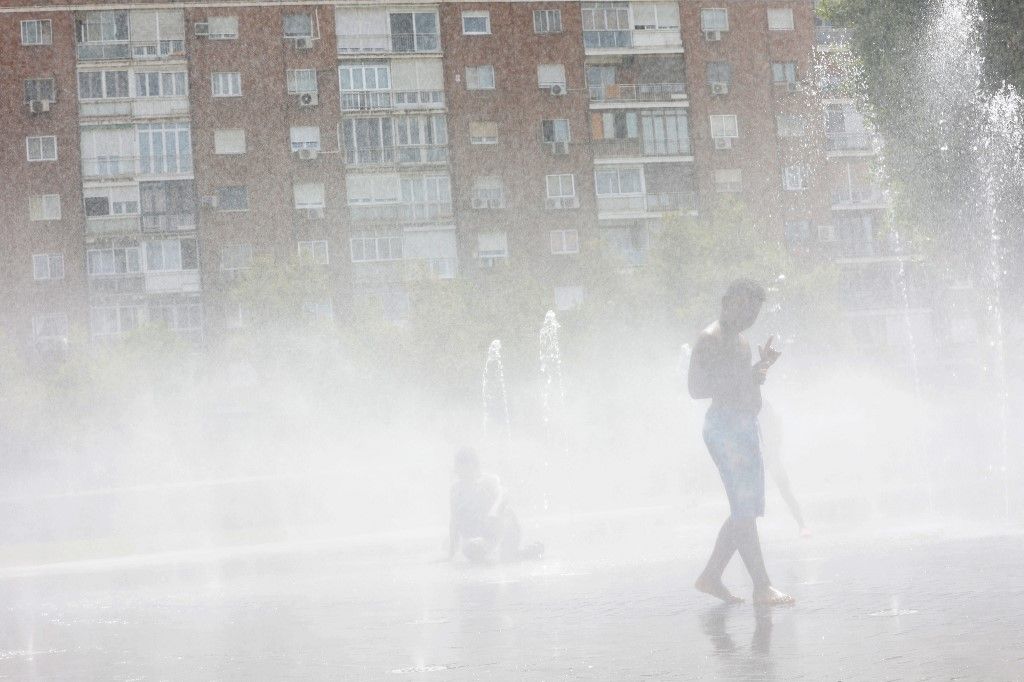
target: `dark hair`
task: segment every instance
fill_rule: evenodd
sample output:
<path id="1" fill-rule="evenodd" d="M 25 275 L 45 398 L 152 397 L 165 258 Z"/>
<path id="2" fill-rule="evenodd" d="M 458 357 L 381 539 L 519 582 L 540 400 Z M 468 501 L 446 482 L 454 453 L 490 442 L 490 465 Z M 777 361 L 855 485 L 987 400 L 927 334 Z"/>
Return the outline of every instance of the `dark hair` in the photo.
<path id="1" fill-rule="evenodd" d="M 727 300 L 735 299 L 740 297 L 753 299 L 760 303 L 764 303 L 766 299 L 766 291 L 764 287 L 753 279 L 747 278 L 739 278 L 730 283 L 723 297 L 723 303 Z"/>

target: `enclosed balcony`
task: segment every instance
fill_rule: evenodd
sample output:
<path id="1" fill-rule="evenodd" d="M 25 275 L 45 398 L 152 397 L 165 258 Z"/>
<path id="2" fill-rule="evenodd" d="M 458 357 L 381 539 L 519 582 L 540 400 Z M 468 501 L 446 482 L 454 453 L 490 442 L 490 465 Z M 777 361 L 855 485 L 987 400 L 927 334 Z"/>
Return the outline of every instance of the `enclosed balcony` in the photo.
<path id="1" fill-rule="evenodd" d="M 391 11 L 381 8 L 346 8 L 338 7 L 335 14 L 337 41 L 338 55 L 382 54 L 393 53 L 405 54 L 412 53 L 438 53 L 441 48 L 438 16 L 436 11 Z"/>
<path id="2" fill-rule="evenodd" d="M 184 59 L 186 55 L 183 10 L 102 10 L 83 12 L 76 21 L 76 55 L 79 62 L 96 61 L 117 61 L 136 60 L 143 61 Z"/>
<path id="3" fill-rule="evenodd" d="M 695 192 L 666 192 L 638 195 L 599 195 L 597 199 L 599 214 L 620 214 L 629 215 L 652 214 L 683 211 L 688 212 L 696 210 L 697 206 L 697 196 Z"/>
<path id="4" fill-rule="evenodd" d="M 445 106 L 442 64 L 440 59 L 398 59 L 391 61 L 370 61 L 345 63 L 339 66 L 342 111 L 381 111 L 395 109 L 439 109 Z"/>
<path id="5" fill-rule="evenodd" d="M 588 54 L 614 53 L 621 52 L 682 52 L 678 2 L 585 2 L 581 5 L 584 46 Z"/>
<path id="6" fill-rule="evenodd" d="M 685 82 L 671 83 L 617 83 L 588 86 L 591 103 L 646 102 L 666 102 L 686 99 L 686 93 Z"/>

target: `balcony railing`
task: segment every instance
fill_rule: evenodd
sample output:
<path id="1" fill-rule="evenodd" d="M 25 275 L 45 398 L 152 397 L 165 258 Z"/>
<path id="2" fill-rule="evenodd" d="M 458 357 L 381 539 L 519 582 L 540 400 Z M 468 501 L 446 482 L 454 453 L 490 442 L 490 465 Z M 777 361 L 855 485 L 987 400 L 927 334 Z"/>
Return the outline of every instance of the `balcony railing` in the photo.
<path id="1" fill-rule="evenodd" d="M 88 275 L 88 285 L 90 294 L 101 295 L 136 294 L 144 293 L 145 281 L 143 273 L 130 273 L 128 274 L 104 275 Z"/>
<path id="2" fill-rule="evenodd" d="M 342 110 L 349 111 L 364 111 L 396 109 L 425 108 L 436 108 L 443 107 L 445 102 L 443 91 L 435 90 L 391 91 L 381 90 L 363 90 L 359 91 L 342 91 Z"/>
<path id="3" fill-rule="evenodd" d="M 885 196 L 879 188 L 870 186 L 864 187 L 854 187 L 850 186 L 832 190 L 832 202 L 833 208 L 857 208 L 865 206 L 872 206 L 885 205 L 886 201 Z"/>
<path id="4" fill-rule="evenodd" d="M 650 48 L 673 48 L 682 47 L 680 28 L 657 29 L 633 30 L 628 29 L 610 30 L 584 30 L 584 48 L 589 49 L 602 49 L 635 48 L 641 51 Z"/>
<path id="5" fill-rule="evenodd" d="M 654 213 L 696 210 L 696 192 L 675 192 L 673 193 L 653 193 L 645 195 L 621 196 L 615 195 L 598 197 L 598 211 L 606 213 Z"/>
<path id="6" fill-rule="evenodd" d="M 819 26 L 815 32 L 815 38 L 817 46 L 826 46 L 837 47 L 845 45 L 849 43 L 853 33 L 848 29 Z"/>
<path id="7" fill-rule="evenodd" d="M 867 132 L 848 132 L 846 133 L 827 133 L 826 138 L 826 149 L 830 152 L 843 152 L 850 151 L 854 152 L 873 151 L 874 136 Z"/>
<path id="8" fill-rule="evenodd" d="M 186 55 L 185 41 L 181 39 L 173 40 L 145 41 L 91 42 L 81 42 L 76 45 L 76 53 L 78 61 L 141 60 L 145 61 L 163 59 L 183 59 Z"/>
<path id="9" fill-rule="evenodd" d="M 79 115 L 83 118 L 99 117 L 104 118 L 119 118 L 130 117 L 139 118 L 187 116 L 189 112 L 189 106 L 188 97 L 177 97 L 141 98 L 110 98 L 86 100 L 79 100 Z"/>
<path id="10" fill-rule="evenodd" d="M 337 50 L 339 54 L 376 54 L 393 52 L 398 53 L 435 53 L 440 51 L 440 33 L 400 33 L 398 34 L 338 34 L 337 39 Z"/>
<path id="11" fill-rule="evenodd" d="M 152 175 L 189 175 L 193 172 L 192 161 L 191 157 L 161 155 L 144 157 L 122 156 L 108 156 L 82 157 L 82 175 L 87 178 L 99 178 L 110 179 Z"/>
<path id="12" fill-rule="evenodd" d="M 418 223 L 435 222 L 452 218 L 452 204 L 449 200 L 448 201 L 424 202 L 381 204 L 349 204 L 350 217 L 353 222 L 410 223 Z"/>
<path id="13" fill-rule="evenodd" d="M 404 165 L 427 164 L 443 164 L 448 162 L 448 148 L 444 145 L 412 145 L 394 147 L 359 149 L 345 149 L 346 164 L 354 166 L 375 165 Z"/>
<path id="14" fill-rule="evenodd" d="M 624 29 L 622 30 L 586 30 L 583 32 L 584 40 L 584 47 L 597 49 L 612 48 L 628 48 L 633 46 L 632 33 L 630 30 Z"/>
<path id="15" fill-rule="evenodd" d="M 686 97 L 685 83 L 657 83 L 623 84 L 616 83 L 589 87 L 590 102 L 659 102 L 680 100 Z"/>
<path id="16" fill-rule="evenodd" d="M 595 140 L 593 144 L 593 150 L 595 158 L 643 157 L 688 156 L 692 153 L 688 140 L 643 140 L 635 138 L 633 139 L 605 139 Z"/>
<path id="17" fill-rule="evenodd" d="M 165 232 L 194 230 L 196 226 L 196 216 L 192 213 L 185 213 L 181 214 L 145 214 L 141 216 L 141 229 L 146 232 Z"/>
<path id="18" fill-rule="evenodd" d="M 131 233 L 136 233 L 140 231 L 140 215 L 113 215 L 111 216 L 88 216 L 86 219 L 86 232 L 90 235 L 124 234 Z"/>

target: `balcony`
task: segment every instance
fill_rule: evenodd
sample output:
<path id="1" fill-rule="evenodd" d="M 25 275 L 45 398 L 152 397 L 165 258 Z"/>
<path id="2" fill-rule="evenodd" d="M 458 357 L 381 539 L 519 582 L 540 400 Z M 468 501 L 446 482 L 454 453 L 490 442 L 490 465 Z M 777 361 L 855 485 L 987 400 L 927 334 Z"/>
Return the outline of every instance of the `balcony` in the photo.
<path id="1" fill-rule="evenodd" d="M 186 55 L 185 41 L 181 38 L 172 40 L 144 41 L 88 42 L 81 42 L 76 44 L 76 55 L 79 62 L 88 61 L 125 61 L 129 60 L 144 61 L 179 59 L 185 59 Z"/>
<path id="2" fill-rule="evenodd" d="M 82 175 L 85 180 L 105 180 L 126 179 L 138 176 L 161 176 L 190 177 L 193 171 L 191 157 L 158 155 L 141 158 L 133 156 L 102 156 L 82 158 Z"/>
<path id="3" fill-rule="evenodd" d="M 593 151 L 595 160 L 624 159 L 630 159 L 645 158 L 653 161 L 663 157 L 670 161 L 677 157 L 687 157 L 691 155 L 692 151 L 688 140 L 649 140 L 645 141 L 638 138 L 631 139 L 607 139 L 593 140 Z"/>
<path id="4" fill-rule="evenodd" d="M 83 118 L 151 118 L 184 117 L 189 115 L 189 103 L 187 97 L 156 97 L 152 98 L 83 100 L 79 100 L 79 115 Z"/>
<path id="5" fill-rule="evenodd" d="M 353 222 L 368 223 L 406 224 L 427 223 L 436 223 L 450 220 L 453 216 L 452 205 L 451 201 L 438 201 L 434 202 L 414 202 L 383 204 L 349 204 L 350 217 Z"/>
<path id="6" fill-rule="evenodd" d="M 612 53 L 626 52 L 635 53 L 682 52 L 682 42 L 680 28 L 672 28 L 635 30 L 624 29 L 600 30 L 583 30 L 585 51 L 589 54 Z"/>
<path id="7" fill-rule="evenodd" d="M 141 216 L 141 228 L 143 232 L 167 232 L 188 231 L 196 229 L 196 217 L 194 213 L 184 213 L 180 214 L 145 214 Z"/>
<path id="8" fill-rule="evenodd" d="M 847 154 L 860 156 L 873 154 L 875 138 L 871 133 L 863 132 L 826 133 L 826 151 L 835 155 Z"/>
<path id="9" fill-rule="evenodd" d="M 385 91 L 381 90 L 365 90 L 361 91 L 343 91 L 341 98 L 343 111 L 373 111 L 397 109 L 439 109 L 445 106 L 444 92 L 439 90 Z"/>
<path id="10" fill-rule="evenodd" d="M 144 293 L 145 285 L 144 277 L 140 272 L 131 274 L 105 275 L 89 275 L 88 280 L 89 293 L 93 295 L 111 295 L 140 294 Z"/>
<path id="11" fill-rule="evenodd" d="M 686 96 L 685 83 L 672 83 L 610 84 L 589 87 L 589 96 L 591 103 L 615 103 L 656 102 L 660 103 L 684 100 Z"/>
<path id="12" fill-rule="evenodd" d="M 388 34 L 338 34 L 337 39 L 337 53 L 345 55 L 362 54 L 413 53 L 440 53 L 440 33 L 406 33 Z"/>
<path id="13" fill-rule="evenodd" d="M 115 234 L 131 234 L 140 232 L 140 215 L 113 215 L 111 216 L 87 216 L 86 221 L 86 236 L 99 236 Z"/>
<path id="14" fill-rule="evenodd" d="M 631 215 L 654 214 L 683 211 L 695 211 L 697 206 L 697 196 L 695 192 L 670 192 L 668 193 L 653 193 L 645 195 L 614 195 L 598 196 L 598 211 L 602 214 L 626 214 Z"/>
<path id="15" fill-rule="evenodd" d="M 887 202 L 883 193 L 879 188 L 870 186 L 862 187 L 854 187 L 850 186 L 832 190 L 832 210 L 883 209 L 887 207 Z"/>
<path id="16" fill-rule="evenodd" d="M 345 149 L 346 164 L 350 166 L 404 166 L 426 164 L 446 164 L 448 160 L 448 149 L 446 145 L 411 145 L 406 146 L 360 149 Z"/>
<path id="17" fill-rule="evenodd" d="M 200 279 L 198 270 L 183 270 L 179 271 L 151 271 L 144 273 L 146 293 L 162 293 L 195 292 L 200 291 Z"/>

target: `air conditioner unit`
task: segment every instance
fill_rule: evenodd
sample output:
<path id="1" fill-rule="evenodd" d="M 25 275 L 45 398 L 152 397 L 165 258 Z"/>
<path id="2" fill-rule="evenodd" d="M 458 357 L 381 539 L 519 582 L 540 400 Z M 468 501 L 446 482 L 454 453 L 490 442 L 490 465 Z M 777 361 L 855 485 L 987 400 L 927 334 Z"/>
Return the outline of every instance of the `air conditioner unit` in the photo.
<path id="1" fill-rule="evenodd" d="M 714 145 L 716 150 L 726 150 L 732 148 L 732 138 L 720 137 L 715 137 L 714 140 Z"/>
<path id="2" fill-rule="evenodd" d="M 818 225 L 818 237 L 820 242 L 832 242 L 836 241 L 836 236 L 835 227 L 831 225 Z"/>
<path id="3" fill-rule="evenodd" d="M 566 89 L 565 85 L 556 83 L 557 84 L 551 84 L 548 88 L 550 94 L 558 96 L 565 95 L 566 93 Z"/>
<path id="4" fill-rule="evenodd" d="M 552 153 L 556 155 L 568 155 L 568 142 L 564 141 L 550 142 Z"/>
<path id="5" fill-rule="evenodd" d="M 218 198 L 215 194 L 201 197 L 201 206 L 208 208 L 216 209 L 218 205 Z"/>
<path id="6" fill-rule="evenodd" d="M 209 35 L 209 22 L 196 22 L 194 25 L 194 35 L 197 37 L 205 37 Z"/>
<path id="7" fill-rule="evenodd" d="M 313 207 L 304 209 L 307 218 L 312 219 L 324 219 L 324 207 Z"/>
<path id="8" fill-rule="evenodd" d="M 721 40 L 722 36 L 722 32 L 715 30 L 716 31 L 705 30 L 704 35 L 705 39 L 710 42 L 716 42 Z"/>
<path id="9" fill-rule="evenodd" d="M 298 99 L 299 106 L 309 107 L 318 105 L 319 101 L 318 97 L 318 93 L 312 92 L 301 93 Z"/>
<path id="10" fill-rule="evenodd" d="M 307 50 L 313 48 L 313 38 L 306 36 L 294 38 L 294 44 L 297 49 L 303 49 Z"/>
<path id="11" fill-rule="evenodd" d="M 29 111 L 34 114 L 47 112 L 50 111 L 51 101 L 47 100 L 29 100 Z"/>
<path id="12" fill-rule="evenodd" d="M 712 95 L 726 95 L 729 91 L 729 87 L 728 83 L 724 82 L 712 82 L 710 85 Z"/>
<path id="13" fill-rule="evenodd" d="M 307 148 L 303 148 L 298 151 L 298 156 L 300 160 L 313 160 L 318 158 L 319 152 L 317 149 Z"/>
<path id="14" fill-rule="evenodd" d="M 579 202 L 577 197 L 556 197 L 552 198 L 547 198 L 545 203 L 546 209 L 573 209 L 579 207 Z"/>

